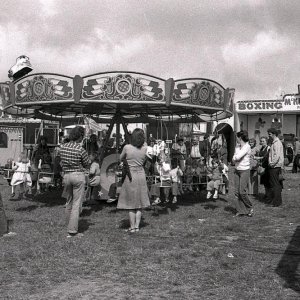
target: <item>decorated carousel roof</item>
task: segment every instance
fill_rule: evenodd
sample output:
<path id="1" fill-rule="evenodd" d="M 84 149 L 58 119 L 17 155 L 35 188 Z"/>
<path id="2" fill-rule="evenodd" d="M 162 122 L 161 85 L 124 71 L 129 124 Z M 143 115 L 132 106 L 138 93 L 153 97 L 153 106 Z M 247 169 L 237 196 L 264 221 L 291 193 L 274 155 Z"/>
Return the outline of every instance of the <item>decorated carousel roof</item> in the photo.
<path id="1" fill-rule="evenodd" d="M 0 83 L 0 89 L 3 109 L 10 114 L 53 120 L 70 119 L 83 115 L 89 115 L 97 121 L 106 123 L 112 118 L 119 114 L 128 122 L 147 122 L 157 118 L 162 118 L 168 121 L 210 121 L 223 119 L 232 116 L 233 110 L 234 89 L 225 88 L 220 84 L 212 80 L 201 78 L 194 78 L 175 80 L 171 78 L 167 80 L 141 73 L 131 72 L 106 72 L 82 77 L 78 75 L 74 77 L 47 73 L 32 74 L 12 82 Z"/>

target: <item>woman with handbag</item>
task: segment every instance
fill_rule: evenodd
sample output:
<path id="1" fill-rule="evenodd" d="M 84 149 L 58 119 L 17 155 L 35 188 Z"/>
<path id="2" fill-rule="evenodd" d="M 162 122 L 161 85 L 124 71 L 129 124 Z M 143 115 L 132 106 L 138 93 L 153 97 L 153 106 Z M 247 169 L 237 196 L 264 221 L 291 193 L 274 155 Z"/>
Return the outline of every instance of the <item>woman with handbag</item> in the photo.
<path id="1" fill-rule="evenodd" d="M 271 199 L 270 198 L 270 184 L 269 180 L 268 163 L 268 159 L 270 147 L 268 144 L 268 138 L 264 136 L 260 138 L 260 143 L 261 147 L 260 149 L 257 157 L 254 157 L 259 161 L 258 172 L 259 176 L 260 174 L 260 184 L 264 185 L 265 191 L 264 199 L 265 199 L 267 204 Z"/>

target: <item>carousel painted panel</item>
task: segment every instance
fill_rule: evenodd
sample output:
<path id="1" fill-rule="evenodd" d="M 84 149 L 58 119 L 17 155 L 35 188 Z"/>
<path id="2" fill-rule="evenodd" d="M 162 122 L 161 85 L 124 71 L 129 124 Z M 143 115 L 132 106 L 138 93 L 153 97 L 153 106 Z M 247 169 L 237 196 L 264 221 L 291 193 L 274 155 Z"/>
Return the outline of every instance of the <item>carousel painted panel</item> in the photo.
<path id="1" fill-rule="evenodd" d="M 25 105 L 23 106 L 34 104 L 43 104 L 57 102 L 74 102 L 74 95 L 73 78 L 55 74 L 36 74 L 27 76 L 15 82 L 15 104 L 20 106 Z"/>
<path id="2" fill-rule="evenodd" d="M 137 102 L 146 103 L 153 103 L 153 102 L 165 104 L 165 80 L 145 74 L 129 72 L 112 72 L 110 73 L 103 73 L 90 76 L 83 78 L 83 86 L 81 98 L 82 102 L 89 101 L 87 102 L 96 101 L 108 101 L 118 103 L 126 103 L 128 102 L 133 103 Z"/>
<path id="3" fill-rule="evenodd" d="M 181 106 L 181 105 L 188 106 L 203 108 L 216 109 L 216 110 L 221 109 L 223 110 L 225 105 L 224 96 L 225 88 L 216 82 L 206 79 L 184 79 L 175 81 L 174 89 L 172 99 L 172 105 L 176 105 Z"/>

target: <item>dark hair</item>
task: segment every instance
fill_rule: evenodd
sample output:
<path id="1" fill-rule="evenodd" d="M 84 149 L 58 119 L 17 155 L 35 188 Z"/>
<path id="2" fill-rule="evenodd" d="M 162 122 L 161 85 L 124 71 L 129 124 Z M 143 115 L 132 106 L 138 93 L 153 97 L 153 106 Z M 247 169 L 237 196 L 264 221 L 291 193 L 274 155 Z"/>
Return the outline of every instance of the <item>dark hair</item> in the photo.
<path id="1" fill-rule="evenodd" d="M 91 134 L 90 137 L 90 141 L 93 137 L 94 138 L 97 140 L 97 135 L 95 134 Z"/>
<path id="2" fill-rule="evenodd" d="M 171 168 L 174 169 L 178 167 L 178 159 L 176 158 L 172 158 L 171 161 Z"/>
<path id="3" fill-rule="evenodd" d="M 47 137 L 45 136 L 40 136 L 39 138 L 39 142 L 41 145 L 41 141 L 44 140 L 46 144 L 47 142 Z"/>
<path id="4" fill-rule="evenodd" d="M 140 148 L 144 145 L 145 139 L 145 137 L 143 129 L 137 128 L 132 132 L 131 137 L 131 145 L 136 146 L 134 147 Z"/>
<path id="5" fill-rule="evenodd" d="M 98 154 L 96 153 L 92 153 L 89 155 L 92 159 L 91 160 L 99 163 L 99 161 Z"/>
<path id="6" fill-rule="evenodd" d="M 266 131 L 269 133 L 274 134 L 277 136 L 278 136 L 278 131 L 274 128 L 270 128 Z"/>
<path id="7" fill-rule="evenodd" d="M 244 130 L 239 131 L 236 135 L 239 139 L 240 137 L 242 141 L 247 142 L 249 141 L 248 132 Z"/>
<path id="8" fill-rule="evenodd" d="M 209 138 L 209 134 L 207 132 L 204 136 L 204 140 L 205 139 Z"/>
<path id="9" fill-rule="evenodd" d="M 249 143 L 254 143 L 255 146 L 256 144 L 256 139 L 252 138 L 250 140 L 249 138 Z"/>
<path id="10" fill-rule="evenodd" d="M 71 141 L 76 141 L 83 137 L 84 135 L 84 128 L 80 126 L 77 126 L 73 128 L 72 129 L 69 135 L 70 142 Z"/>
<path id="11" fill-rule="evenodd" d="M 154 144 L 156 142 L 155 138 L 151 137 L 149 139 L 149 143 L 153 142 Z"/>
<path id="12" fill-rule="evenodd" d="M 43 161 L 42 159 L 43 163 L 47 164 L 51 164 L 52 162 L 52 158 L 50 154 L 47 153 L 43 155 Z"/>
<path id="13" fill-rule="evenodd" d="M 185 140 L 183 138 L 183 137 L 178 137 L 177 142 Z"/>

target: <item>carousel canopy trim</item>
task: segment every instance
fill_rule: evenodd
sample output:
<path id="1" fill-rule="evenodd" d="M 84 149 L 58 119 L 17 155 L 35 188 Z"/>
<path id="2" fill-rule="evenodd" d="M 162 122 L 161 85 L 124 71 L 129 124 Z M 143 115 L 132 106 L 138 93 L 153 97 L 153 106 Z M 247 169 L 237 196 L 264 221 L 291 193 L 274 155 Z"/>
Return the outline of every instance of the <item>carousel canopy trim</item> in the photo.
<path id="1" fill-rule="evenodd" d="M 212 120 L 230 117 L 233 113 L 234 89 L 225 88 L 215 81 L 203 78 L 192 78 L 176 80 L 170 78 L 166 80 L 157 77 L 142 73 L 115 71 L 95 74 L 83 77 L 78 75 L 72 77 L 56 74 L 46 73 L 32 74 L 10 83 L 0 83 L 0 92 L 3 108 L 7 113 L 26 116 L 32 116 L 59 120 L 61 118 L 73 118 L 79 115 L 99 115 L 114 116 L 117 112 L 123 116 L 133 116 L 133 118 L 139 118 L 143 116 L 151 115 L 156 117 L 173 115 L 179 118 L 192 118 L 196 116 L 203 120 Z"/>

